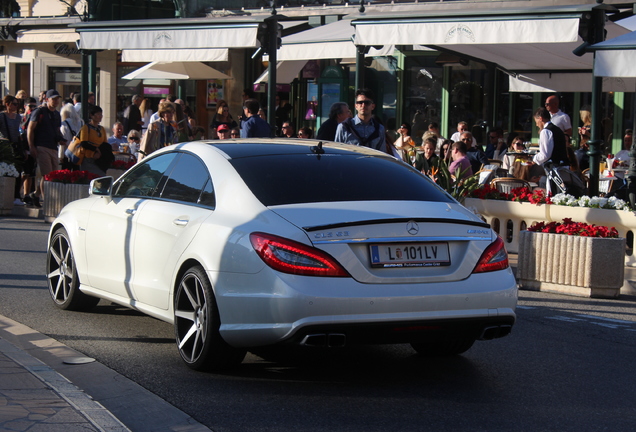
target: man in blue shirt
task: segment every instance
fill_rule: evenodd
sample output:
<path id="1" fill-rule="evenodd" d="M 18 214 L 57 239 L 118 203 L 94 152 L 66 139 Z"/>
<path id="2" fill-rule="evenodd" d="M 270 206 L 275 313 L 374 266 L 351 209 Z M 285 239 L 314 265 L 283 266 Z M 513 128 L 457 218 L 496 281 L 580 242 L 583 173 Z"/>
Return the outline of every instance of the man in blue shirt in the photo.
<path id="1" fill-rule="evenodd" d="M 113 135 L 108 138 L 108 142 L 112 147 L 113 152 L 119 152 L 122 144 L 128 145 L 128 138 L 123 134 L 124 130 L 124 125 L 120 122 L 114 122 L 112 129 Z"/>
<path id="2" fill-rule="evenodd" d="M 259 102 L 255 99 L 246 99 L 243 105 L 244 113 L 247 119 L 242 122 L 241 131 L 241 138 L 270 138 L 273 134 L 270 125 L 257 114 L 260 108 Z"/>
<path id="3" fill-rule="evenodd" d="M 386 151 L 386 145 L 385 128 L 378 120 L 374 118 L 373 113 L 375 106 L 373 94 L 369 89 L 360 89 L 356 91 L 356 99 L 355 106 L 357 114 L 354 118 L 346 120 L 339 124 L 336 131 L 335 140 L 337 142 L 366 146 L 381 151 Z"/>

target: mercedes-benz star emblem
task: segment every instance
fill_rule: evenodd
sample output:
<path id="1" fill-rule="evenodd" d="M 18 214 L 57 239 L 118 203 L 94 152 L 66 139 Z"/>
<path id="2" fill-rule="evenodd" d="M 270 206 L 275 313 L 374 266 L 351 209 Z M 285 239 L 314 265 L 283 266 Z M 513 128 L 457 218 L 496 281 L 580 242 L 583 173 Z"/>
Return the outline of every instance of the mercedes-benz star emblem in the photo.
<path id="1" fill-rule="evenodd" d="M 412 235 L 416 235 L 419 231 L 419 227 L 417 223 L 414 221 L 409 221 L 406 226 L 406 229 L 408 233 Z"/>

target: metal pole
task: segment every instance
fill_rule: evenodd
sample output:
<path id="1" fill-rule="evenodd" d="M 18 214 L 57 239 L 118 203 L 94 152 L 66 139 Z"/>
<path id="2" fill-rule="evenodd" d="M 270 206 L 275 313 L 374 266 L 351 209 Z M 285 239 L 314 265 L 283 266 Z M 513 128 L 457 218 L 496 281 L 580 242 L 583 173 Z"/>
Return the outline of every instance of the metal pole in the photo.
<path id="1" fill-rule="evenodd" d="M 355 86 L 355 90 L 361 89 L 365 87 L 364 71 L 365 67 L 364 62 L 367 47 L 363 46 L 356 46 L 356 63 Z"/>
<path id="2" fill-rule="evenodd" d="M 268 29 L 269 49 L 268 80 L 268 97 L 267 120 L 271 129 L 271 136 L 275 135 L 277 131 L 276 118 L 275 112 L 276 108 L 277 72 L 276 67 L 277 66 L 278 22 L 275 9 L 272 10 L 272 16 L 268 20 Z"/>
<path id="3" fill-rule="evenodd" d="M 178 99 L 186 100 L 186 81 L 184 80 L 178 80 L 177 83 L 177 95 Z"/>
<path id="4" fill-rule="evenodd" d="M 89 70 L 88 75 L 89 81 L 88 86 L 89 92 L 96 94 L 97 74 L 97 69 L 96 62 L 97 52 L 93 50 L 89 50 Z"/>
<path id="5" fill-rule="evenodd" d="M 603 78 L 594 76 L 592 86 L 592 103 L 591 112 L 592 118 L 591 139 L 589 142 L 589 149 L 588 153 L 589 157 L 589 195 L 594 196 L 598 195 L 599 177 L 599 169 L 602 141 L 600 136 L 602 124 L 601 117 L 601 104 L 602 82 Z M 594 59 L 597 57 L 594 53 Z"/>
<path id="6" fill-rule="evenodd" d="M 88 50 L 82 50 L 82 54 L 81 61 L 82 59 L 81 74 L 81 116 L 85 123 L 88 123 L 88 106 L 86 102 L 88 98 L 89 88 L 89 54 Z"/>
<path id="7" fill-rule="evenodd" d="M 356 45 L 356 63 L 355 86 L 355 90 L 361 89 L 365 87 L 365 83 L 364 72 L 365 67 L 364 63 L 365 55 L 368 51 L 368 47 Z M 365 9 L 364 0 L 360 0 L 359 14 L 365 14 Z"/>

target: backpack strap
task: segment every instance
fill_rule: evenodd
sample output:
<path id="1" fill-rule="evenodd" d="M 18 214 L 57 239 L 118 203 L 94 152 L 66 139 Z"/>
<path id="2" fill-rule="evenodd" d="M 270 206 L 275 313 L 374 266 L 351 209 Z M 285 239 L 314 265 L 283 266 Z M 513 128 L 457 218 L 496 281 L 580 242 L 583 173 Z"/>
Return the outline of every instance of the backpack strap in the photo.
<path id="1" fill-rule="evenodd" d="M 68 121 L 69 120 L 65 120 L 64 123 L 66 123 L 66 124 L 74 137 L 78 134 L 73 130 Z"/>
<path id="2" fill-rule="evenodd" d="M 369 137 L 365 138 L 361 137 L 354 127 L 353 119 L 349 118 L 342 123 L 346 131 L 354 135 L 359 141 L 360 145 L 369 147 L 369 142 L 371 142 L 375 139 L 379 137 L 379 125 L 376 119 L 372 116 L 371 122 L 374 129 L 372 133 Z"/>

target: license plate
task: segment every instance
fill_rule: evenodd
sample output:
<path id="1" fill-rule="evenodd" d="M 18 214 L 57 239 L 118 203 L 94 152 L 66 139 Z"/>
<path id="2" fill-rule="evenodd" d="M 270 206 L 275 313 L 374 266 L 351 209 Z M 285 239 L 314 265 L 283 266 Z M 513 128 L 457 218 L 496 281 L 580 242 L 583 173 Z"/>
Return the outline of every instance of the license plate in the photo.
<path id="1" fill-rule="evenodd" d="M 371 267 L 389 268 L 446 266 L 450 265 L 450 258 L 449 254 L 448 243 L 443 242 L 437 243 L 410 243 L 378 244 L 370 245 Z"/>

